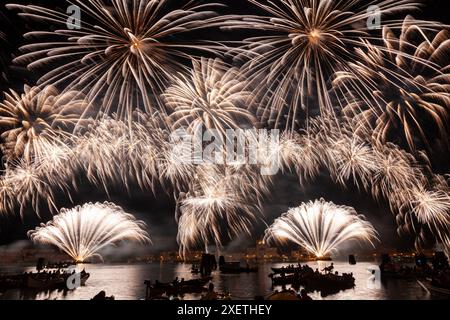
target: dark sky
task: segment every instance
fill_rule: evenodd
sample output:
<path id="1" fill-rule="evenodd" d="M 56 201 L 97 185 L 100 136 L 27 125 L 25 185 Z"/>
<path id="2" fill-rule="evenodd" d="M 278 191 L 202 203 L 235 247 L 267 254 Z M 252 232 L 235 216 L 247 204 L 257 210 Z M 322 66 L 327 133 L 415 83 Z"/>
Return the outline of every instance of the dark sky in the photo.
<path id="1" fill-rule="evenodd" d="M 398 238 L 394 218 L 387 208 L 385 203 L 376 203 L 369 196 L 354 189 L 345 190 L 333 184 L 329 179 L 325 170 L 320 178 L 312 183 L 307 184 L 301 188 L 296 177 L 288 174 L 278 176 L 270 199 L 266 200 L 264 208 L 266 222 L 270 224 L 273 220 L 290 207 L 297 206 L 304 201 L 312 200 L 322 197 L 337 204 L 353 206 L 360 213 L 366 215 L 380 233 L 383 243 L 387 247 L 397 245 L 406 246 L 411 243 L 409 238 Z M 126 195 L 119 187 L 112 195 L 110 199 L 103 193 L 86 184 L 81 188 L 82 192 L 73 195 L 75 204 L 80 204 L 90 201 L 103 201 L 108 200 L 122 206 L 129 212 L 146 221 L 149 226 L 155 249 L 176 249 L 176 224 L 174 220 L 174 211 L 175 205 L 172 194 L 167 194 L 162 189 L 157 192 L 158 198 L 149 193 L 144 193 L 136 190 L 130 195 Z M 5 1 L 1 0 L 0 11 L 9 17 L 9 23 L 0 15 L 1 22 L 0 27 L 8 36 L 8 45 L 1 47 L 2 53 L 8 56 L 17 55 L 17 48 L 25 42 L 20 35 L 24 32 L 33 28 L 32 24 L 26 23 L 4 8 Z M 37 225 L 40 221 L 31 211 L 23 219 L 12 216 L 0 218 L 0 244 L 7 244 L 26 237 L 26 231 Z M 414 13 L 415 17 L 449 23 L 448 0 L 430 0 L 425 2 L 422 13 Z M 35 79 L 35 75 L 18 66 L 11 66 L 9 70 L 11 82 L 7 83 L 0 79 L 0 90 L 4 90 L 9 87 L 20 89 L 24 83 L 32 84 Z M 230 7 L 223 12 L 242 14 L 259 12 L 244 0 L 230 0 L 225 1 Z M 53 8 L 58 6 L 65 7 L 65 1 L 39 0 L 33 1 L 17 0 L 14 3 L 38 4 L 47 5 Z M 252 238 L 244 237 L 243 242 L 252 243 L 262 235 L 266 225 L 262 222 L 256 226 Z M 235 35 L 215 30 L 213 34 L 209 31 L 208 36 L 212 36 L 216 39 L 227 40 L 234 39 Z M 58 200 L 60 206 L 70 206 L 62 195 Z M 43 221 L 50 219 L 50 215 L 43 213 Z"/>

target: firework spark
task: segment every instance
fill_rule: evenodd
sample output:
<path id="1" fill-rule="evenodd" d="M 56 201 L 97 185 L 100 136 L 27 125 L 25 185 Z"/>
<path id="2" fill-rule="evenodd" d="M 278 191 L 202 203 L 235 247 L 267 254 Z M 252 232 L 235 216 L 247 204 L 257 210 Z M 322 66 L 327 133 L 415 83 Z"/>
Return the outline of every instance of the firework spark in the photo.
<path id="1" fill-rule="evenodd" d="M 24 209 L 30 204 L 39 217 L 39 209 L 43 202 L 46 202 L 48 209 L 52 210 L 56 208 L 53 187 L 49 182 L 45 180 L 45 173 L 42 172 L 36 163 L 23 159 L 15 162 L 5 171 L 3 179 L 6 185 L 12 186 L 12 190 L 17 203 L 20 205 L 20 212 L 23 217 Z"/>
<path id="2" fill-rule="evenodd" d="M 428 147 L 437 140 L 446 141 L 447 125 L 447 119 L 450 106 L 450 73 L 448 67 L 450 51 L 448 30 L 435 31 L 429 27 L 423 29 L 414 18 L 409 17 L 404 20 L 399 37 L 386 25 L 383 30 L 383 37 L 384 47 L 379 47 L 367 42 L 366 47 L 357 49 L 358 61 L 351 63 L 352 72 L 340 72 L 335 81 L 335 85 L 343 85 L 354 88 L 352 92 L 352 100 L 344 110 L 350 117 L 356 117 L 353 121 L 358 125 L 358 129 L 382 143 L 388 140 L 407 144 L 412 151 L 416 151 L 416 146 Z M 398 134 L 400 127 L 402 132 L 401 139 Z M 433 130 L 425 128 L 433 126 Z"/>
<path id="3" fill-rule="evenodd" d="M 14 196 L 14 188 L 10 180 L 3 177 L 1 178 L 0 179 L 0 214 L 7 214 L 11 212 L 13 210 L 15 202 L 14 201 L 15 197 Z"/>
<path id="4" fill-rule="evenodd" d="M 250 229 L 256 218 L 255 213 L 256 210 L 239 190 L 240 186 L 232 184 L 237 182 L 242 183 L 242 180 L 234 181 L 235 176 L 221 173 L 217 167 L 208 165 L 199 168 L 196 178 L 191 189 L 180 202 L 179 207 L 181 215 L 179 219 L 179 225 L 177 238 L 180 246 L 180 251 L 184 253 L 191 248 L 200 245 L 207 247 L 211 240 L 216 246 L 221 247 L 222 239 L 228 235 L 230 237 L 244 233 L 250 233 Z"/>
<path id="5" fill-rule="evenodd" d="M 405 219 L 407 221 L 411 221 L 411 225 L 414 229 L 414 221 L 417 221 L 421 224 L 427 225 L 437 236 L 437 238 L 445 241 L 445 239 L 450 231 L 450 195 L 442 190 L 424 190 L 417 187 L 410 191 L 411 201 L 405 204 L 401 209 L 407 211 Z M 413 214 L 413 217 L 408 216 Z"/>
<path id="6" fill-rule="evenodd" d="M 104 203 L 89 203 L 70 209 L 63 209 L 48 223 L 28 232 L 28 236 L 36 243 L 44 243 L 54 245 L 69 255 L 75 262 L 83 262 L 95 256 L 100 256 L 98 252 L 106 246 L 115 244 L 120 241 L 129 240 L 145 243 L 150 241 L 147 231 L 145 230 L 146 226 L 142 221 L 138 221 L 131 215 L 124 212 L 122 208 L 111 203 L 106 202 Z"/>
<path id="7" fill-rule="evenodd" d="M 0 44 L 2 48 L 0 52 L 0 79 L 3 81 L 0 85 L 0 90 L 4 91 L 3 85 L 9 83 L 9 68 L 11 57 L 11 50 L 10 45 L 8 42 L 8 36 L 4 31 L 10 28 L 10 23 L 8 19 L 0 9 Z"/>
<path id="8" fill-rule="evenodd" d="M 289 240 L 301 246 L 318 257 L 324 257 L 334 252 L 343 244 L 350 241 L 368 242 L 373 245 L 375 240 L 377 240 L 377 233 L 371 224 L 365 220 L 363 216 L 357 214 L 353 208 L 345 206 L 338 206 L 330 202 L 326 202 L 322 199 L 313 202 L 305 203 L 298 207 L 291 209 L 279 218 L 266 230 L 265 239 L 267 240 L 274 239 L 281 242 Z"/>
<path id="9" fill-rule="evenodd" d="M 170 12 L 169 0 L 156 1 L 132 0 L 101 0 L 87 1 L 76 0 L 70 2 L 81 8 L 84 17 L 80 29 L 70 30 L 65 27 L 69 17 L 64 13 L 38 6 L 8 5 L 9 9 L 20 9 L 22 16 L 49 22 L 62 27 L 52 33 L 43 31 L 33 31 L 26 34 L 27 38 L 41 39 L 50 35 L 56 37 L 55 41 L 47 42 L 42 41 L 23 46 L 24 54 L 14 60 L 19 63 L 27 63 L 30 69 L 40 68 L 49 64 L 56 66 L 52 71 L 48 72 L 40 79 L 40 83 L 49 83 L 56 85 L 69 83 L 68 88 L 85 89 L 89 101 L 102 100 L 103 112 L 116 111 L 120 118 L 131 117 L 133 110 L 139 108 L 150 112 L 155 101 L 163 112 L 165 108 L 158 98 L 163 91 L 167 82 L 175 73 L 188 70 L 183 61 L 191 59 L 190 51 L 201 50 L 216 52 L 218 47 L 215 43 L 207 42 L 186 43 L 180 40 L 180 36 L 192 31 L 219 25 L 223 18 L 212 11 L 222 5 L 214 3 L 196 5 L 193 0 Z M 118 110 L 110 110 L 117 105 Z"/>
<path id="10" fill-rule="evenodd" d="M 173 85 L 167 89 L 164 95 L 168 108 L 174 111 L 170 115 L 173 129 L 184 127 L 188 128 L 191 133 L 197 132 L 203 125 L 207 129 L 215 129 L 224 134 L 226 129 L 235 129 L 241 127 L 241 123 L 249 125 L 253 125 L 256 120 L 247 105 L 251 92 L 245 90 L 246 83 L 238 69 L 227 67 L 220 59 L 208 59 L 202 58 L 200 61 L 194 60 L 192 74 L 190 77 L 180 75 Z"/>
<path id="11" fill-rule="evenodd" d="M 12 90 L 6 95 L 6 99 L 0 104 L 0 125 L 3 131 L 1 136 L 4 141 L 2 145 L 2 150 L 5 155 L 8 162 L 24 157 L 28 160 L 31 160 L 43 150 L 37 150 L 36 139 L 43 138 L 53 139 L 62 134 L 69 134 L 80 120 L 80 116 L 85 105 L 84 99 L 80 98 L 80 93 L 75 91 L 71 91 L 61 94 L 52 86 L 48 86 L 43 89 L 25 86 L 23 94 L 19 94 Z"/>
<path id="12" fill-rule="evenodd" d="M 255 30 L 264 30 L 266 34 L 248 39 L 244 43 L 248 44 L 249 49 L 242 54 L 243 58 L 251 57 L 244 67 L 257 83 L 257 95 L 269 99 L 261 118 L 269 118 L 275 122 L 275 126 L 279 126 L 285 116 L 287 116 L 286 127 L 294 128 L 301 109 L 308 107 L 310 97 L 317 96 L 318 104 L 322 115 L 334 114 L 333 97 L 330 90 L 329 82 L 336 72 L 345 71 L 352 73 L 351 64 L 359 59 L 353 48 L 365 46 L 365 40 L 371 40 L 372 36 L 367 23 L 371 16 L 364 1 L 358 0 L 333 1 L 329 0 L 287 0 L 278 2 L 247 0 L 269 14 L 265 16 L 244 16 L 241 20 L 230 22 L 229 28 L 245 28 Z M 377 0 L 370 3 L 377 6 L 384 18 L 395 12 L 416 9 L 418 5 L 417 1 Z M 398 21 L 385 18 L 382 24 L 398 28 Z M 267 86 L 260 86 L 262 78 Z M 288 114 L 284 109 L 288 106 Z"/>

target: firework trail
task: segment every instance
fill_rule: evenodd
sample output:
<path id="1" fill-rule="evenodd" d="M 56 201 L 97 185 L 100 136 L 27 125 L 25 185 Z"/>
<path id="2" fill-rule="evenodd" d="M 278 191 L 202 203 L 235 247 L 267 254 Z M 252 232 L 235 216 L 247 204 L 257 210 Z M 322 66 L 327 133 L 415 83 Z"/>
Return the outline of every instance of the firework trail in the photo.
<path id="1" fill-rule="evenodd" d="M 267 1 L 247 0 L 268 14 L 264 16 L 244 16 L 239 20 L 228 22 L 224 28 L 238 29 L 263 30 L 266 34 L 244 40 L 246 47 L 238 50 L 242 59 L 250 60 L 243 66 L 256 82 L 258 97 L 262 96 L 268 100 L 261 116 L 263 120 L 273 122 L 276 127 L 284 122 L 287 128 L 295 129 L 298 114 L 304 109 L 311 112 L 308 108 L 312 96 L 318 97 L 313 105 L 318 104 L 322 115 L 334 114 L 334 93 L 329 83 L 336 72 L 352 72 L 352 65 L 359 59 L 354 49 L 365 46 L 366 42 L 375 39 L 367 23 L 372 16 L 367 4 L 360 0 L 333 1 L 329 0 L 286 0 L 277 2 Z M 394 13 L 417 9 L 420 3 L 416 1 L 376 0 L 369 3 L 377 6 L 383 18 L 383 25 L 398 29 L 402 23 L 388 17 Z M 263 79 L 267 86 L 259 85 Z"/>
<path id="2" fill-rule="evenodd" d="M 389 140 L 407 145 L 411 151 L 416 151 L 416 146 L 430 148 L 430 142 L 447 142 L 447 122 L 450 103 L 450 74 L 449 63 L 450 49 L 449 34 L 447 30 L 438 30 L 422 27 L 412 17 L 407 17 L 404 21 L 398 35 L 386 25 L 383 29 L 383 47 L 379 47 L 367 42 L 364 48 L 357 48 L 358 60 L 351 63 L 352 72 L 340 72 L 335 80 L 335 86 L 352 88 L 350 102 L 344 109 L 345 113 L 351 117 L 354 124 L 366 135 L 371 136 L 380 143 L 384 143 Z M 399 129 L 402 134 L 399 138 Z"/>
<path id="3" fill-rule="evenodd" d="M 0 87 L 0 90 L 3 90 L 3 83 L 8 85 L 9 81 L 9 71 L 8 71 L 11 58 L 10 53 L 11 55 L 10 47 L 7 34 L 3 32 L 10 28 L 10 23 L 8 19 L 0 9 L 0 44 L 2 48 L 0 52 L 0 78 L 3 82 Z"/>
<path id="4" fill-rule="evenodd" d="M 40 150 L 36 141 L 42 138 L 53 139 L 60 135 L 69 135 L 75 126 L 79 123 L 81 114 L 85 108 L 85 103 L 79 92 L 73 91 L 69 91 L 61 94 L 52 86 L 48 86 L 43 89 L 25 86 L 23 94 L 19 94 L 12 90 L 6 94 L 6 98 L 0 105 L 0 125 L 2 129 L 1 137 L 3 141 L 1 148 L 6 157 L 7 163 L 23 157 L 29 161 L 33 159 L 46 150 Z"/>
<path id="5" fill-rule="evenodd" d="M 75 262 L 83 262 L 90 258 L 97 256 L 101 257 L 98 252 L 107 246 L 126 240 L 146 243 L 150 241 L 144 222 L 136 220 L 132 215 L 124 212 L 122 208 L 112 203 L 104 202 L 106 203 L 89 203 L 69 209 L 64 208 L 48 223 L 28 232 L 30 239 L 37 243 L 42 243 L 54 245 L 69 255 Z"/>
<path id="6" fill-rule="evenodd" d="M 45 69 L 46 65 L 56 66 L 51 70 L 45 73 L 40 80 L 40 84 L 64 85 L 71 89 L 84 90 L 89 101 L 101 101 L 103 113 L 117 112 L 120 118 L 131 117 L 132 111 L 139 108 L 151 113 L 153 104 L 157 104 L 159 109 L 164 112 L 164 106 L 158 96 L 163 92 L 168 81 L 178 72 L 189 72 L 183 61 L 191 61 L 191 51 L 206 51 L 216 53 L 221 46 L 213 42 L 199 41 L 189 43 L 179 40 L 189 32 L 220 25 L 223 18 L 212 11 L 224 5 L 212 3 L 198 5 L 191 1 L 184 5 L 177 4 L 177 9 L 169 11 L 171 1 L 117 0 L 99 0 L 87 1 L 76 0 L 69 3 L 81 7 L 82 14 L 81 29 L 68 30 L 66 23 L 70 17 L 63 13 L 48 8 L 30 5 L 8 5 L 8 9 L 19 9 L 21 16 L 48 22 L 60 27 L 53 32 L 43 31 L 33 31 L 26 34 L 26 38 L 36 38 L 38 41 L 22 47 L 23 54 L 14 60 L 18 63 L 26 63 L 29 69 Z M 56 40 L 47 42 L 43 39 L 53 35 Z M 110 109 L 117 106 L 117 110 Z"/>
<path id="7" fill-rule="evenodd" d="M 54 186 L 45 180 L 47 173 L 40 170 L 39 166 L 32 162 L 23 159 L 15 162 L 12 167 L 6 170 L 2 178 L 4 187 L 6 186 L 5 192 L 10 192 L 13 194 L 6 198 L 14 200 L 9 209 L 12 209 L 16 205 L 20 205 L 20 213 L 22 217 L 25 209 L 30 204 L 38 216 L 43 202 L 45 203 L 50 210 L 56 209 L 54 191 Z"/>
<path id="8" fill-rule="evenodd" d="M 231 237 L 244 233 L 250 233 L 250 229 L 256 218 L 256 214 L 257 210 L 239 189 L 244 182 L 233 174 L 227 174 L 221 171 L 215 166 L 206 165 L 199 168 L 196 175 L 196 179 L 188 193 L 180 200 L 179 208 L 180 212 L 178 234 L 177 239 L 180 246 L 180 252 L 184 253 L 191 248 L 202 245 L 206 248 L 208 244 L 212 243 L 219 247 L 226 236 Z M 237 181 L 241 185 L 234 185 Z M 250 184 L 249 188 L 253 188 Z"/>
<path id="9" fill-rule="evenodd" d="M 6 178 L 2 177 L 0 179 L 0 214 L 8 214 L 12 212 L 15 204 L 14 199 L 15 199 L 14 188 L 14 187 L 9 179 L 4 179 Z"/>
<path id="10" fill-rule="evenodd" d="M 55 188 L 68 194 L 77 188 L 77 177 L 86 176 L 91 183 L 109 193 L 111 188 L 125 186 L 128 190 L 137 183 L 142 191 L 150 190 L 154 194 L 154 184 L 159 184 L 167 190 L 172 189 L 177 200 L 176 217 L 179 223 L 178 241 L 183 252 L 199 244 L 215 243 L 219 247 L 225 237 L 249 231 L 265 198 L 269 197 L 274 177 L 261 175 L 261 166 L 238 162 L 225 164 L 197 165 L 179 158 L 185 152 L 191 153 L 192 149 L 180 151 L 169 139 L 169 132 L 153 127 L 153 121 L 136 121 L 132 125 L 112 117 L 92 122 L 85 134 L 70 135 L 70 140 L 63 143 L 41 139 L 39 150 L 43 151 L 33 163 L 22 161 L 9 166 L 2 179 L 2 211 L 12 210 L 15 199 L 22 210 L 30 203 L 38 210 L 40 199 L 47 199 L 49 207 L 55 208 L 54 197 Z M 378 200 L 387 200 L 396 219 L 400 229 L 418 234 L 418 243 L 424 240 L 423 227 L 427 227 L 439 239 L 443 240 L 449 227 L 447 216 L 449 190 L 445 178 L 430 174 L 430 169 L 416 160 L 412 155 L 391 144 L 371 144 L 352 132 L 349 128 L 336 126 L 333 119 L 317 119 L 311 122 L 309 129 L 301 134 L 286 133 L 281 136 L 279 145 L 271 147 L 270 157 L 279 157 L 282 169 L 296 172 L 302 183 L 313 181 L 324 168 L 337 184 L 347 187 L 353 184 Z M 147 116 L 140 114 L 141 120 Z"/>
<path id="11" fill-rule="evenodd" d="M 367 242 L 374 246 L 374 240 L 378 240 L 377 233 L 373 227 L 362 215 L 358 215 L 353 208 L 345 206 L 339 206 L 321 199 L 313 202 L 303 203 L 298 208 L 293 208 L 276 220 L 266 231 L 265 240 L 269 240 L 273 239 L 279 242 L 283 242 L 287 240 L 291 241 L 299 245 L 317 257 L 324 257 L 338 250 L 340 246 L 350 241 Z"/>
<path id="12" fill-rule="evenodd" d="M 250 111 L 247 103 L 251 96 L 251 92 L 245 90 L 246 82 L 239 70 L 235 68 L 228 67 L 219 59 L 210 59 L 202 58 L 199 60 L 193 60 L 193 68 L 192 73 L 189 77 L 181 74 L 166 91 L 164 95 L 167 107 L 171 110 L 169 118 L 172 124 L 172 130 L 182 127 L 188 128 L 188 131 L 192 133 L 197 132 L 203 126 L 207 129 L 214 129 L 219 131 L 224 135 L 226 129 L 235 129 L 246 125 L 254 126 L 256 119 Z"/>

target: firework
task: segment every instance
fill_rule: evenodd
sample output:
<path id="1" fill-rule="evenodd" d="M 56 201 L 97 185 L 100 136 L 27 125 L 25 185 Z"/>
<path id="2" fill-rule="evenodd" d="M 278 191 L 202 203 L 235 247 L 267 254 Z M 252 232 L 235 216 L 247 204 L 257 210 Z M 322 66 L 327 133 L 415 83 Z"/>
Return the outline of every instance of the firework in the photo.
<path id="1" fill-rule="evenodd" d="M 122 208 L 112 203 L 104 202 L 106 203 L 89 203 L 69 209 L 62 208 L 60 213 L 47 223 L 42 225 L 34 230 L 29 231 L 28 235 L 34 242 L 54 245 L 69 255 L 75 262 L 83 262 L 95 256 L 100 256 L 98 252 L 107 246 L 112 245 L 125 240 L 135 241 L 145 243 L 149 241 L 149 237 L 144 223 L 135 219 L 132 215 L 124 212 Z"/>
<path id="2" fill-rule="evenodd" d="M 10 213 L 13 209 L 15 203 L 14 200 L 14 188 L 10 180 L 2 177 L 1 179 L 0 177 L 0 214 L 6 214 Z"/>
<path id="3" fill-rule="evenodd" d="M 11 186 L 16 202 L 20 207 L 20 213 L 23 217 L 24 209 L 30 204 L 38 216 L 42 203 L 46 203 L 50 211 L 56 209 L 53 187 L 48 181 L 46 181 L 42 171 L 36 163 L 23 159 L 15 162 L 4 172 L 3 182 L 8 186 Z"/>
<path id="4" fill-rule="evenodd" d="M 430 27 L 421 27 L 416 20 L 409 17 L 404 20 L 399 36 L 386 25 L 383 30 L 383 38 L 384 47 L 379 47 L 367 42 L 364 48 L 357 48 L 358 60 L 351 63 L 352 72 L 340 72 L 334 84 L 354 88 L 351 92 L 352 100 L 343 111 L 351 117 L 355 117 L 354 121 L 359 130 L 383 143 L 389 140 L 409 146 L 410 150 L 415 151 L 417 145 L 430 148 L 430 142 L 446 141 L 447 120 L 450 103 L 450 75 L 448 67 L 450 50 L 447 30 L 435 31 Z"/>
<path id="5" fill-rule="evenodd" d="M 56 66 L 52 71 L 48 72 L 40 79 L 40 83 L 50 83 L 56 85 L 69 83 L 68 88 L 85 89 L 89 101 L 101 100 L 104 112 L 116 111 L 120 118 L 131 117 L 133 109 L 141 108 L 150 113 L 154 101 L 163 110 L 163 105 L 158 98 L 163 91 L 168 80 L 179 71 L 187 71 L 184 61 L 191 61 L 190 51 L 201 50 L 216 52 L 218 45 L 211 42 L 186 43 L 179 39 L 188 32 L 218 25 L 223 18 L 212 11 L 222 5 L 214 3 L 196 5 L 193 1 L 170 12 L 169 0 L 155 1 L 133 0 L 129 1 L 119 0 L 101 0 L 87 1 L 75 0 L 70 3 L 81 7 L 83 18 L 80 29 L 71 30 L 65 26 L 70 17 L 63 13 L 39 6 L 7 5 L 11 9 L 20 9 L 22 16 L 46 21 L 61 27 L 52 33 L 43 31 L 34 31 L 27 33 L 25 37 L 39 39 L 53 35 L 56 39 L 50 42 L 38 42 L 21 47 L 25 53 L 14 60 L 19 63 L 27 63 L 30 69 L 38 69 L 49 64 Z M 110 110 L 117 105 L 118 110 Z"/>
<path id="6" fill-rule="evenodd" d="M 208 59 L 202 58 L 200 61 L 194 60 L 193 65 L 192 75 L 189 77 L 182 75 L 167 89 L 164 95 L 168 108 L 172 110 L 170 117 L 173 129 L 184 127 L 188 128 L 191 133 L 197 132 L 203 125 L 207 129 L 215 129 L 224 134 L 226 129 L 235 129 L 241 127 L 242 124 L 253 125 L 255 120 L 246 103 L 249 99 L 251 93 L 245 90 L 246 83 L 238 69 L 227 67 L 220 59 Z"/>
<path id="7" fill-rule="evenodd" d="M 312 202 L 304 203 L 299 207 L 291 209 L 279 218 L 266 230 L 265 239 L 267 240 L 274 239 L 282 242 L 286 240 L 294 242 L 313 254 L 317 257 L 324 257 L 337 250 L 341 245 L 350 241 L 368 242 L 373 245 L 375 240 L 377 240 L 377 233 L 371 224 L 365 220 L 363 216 L 357 214 L 353 208 L 345 206 L 338 206 L 330 202 L 326 202 L 323 199 Z"/>
<path id="8" fill-rule="evenodd" d="M 250 58 L 244 67 L 258 84 L 257 96 L 263 96 L 268 99 L 262 118 L 271 118 L 277 127 L 287 115 L 286 127 L 294 128 L 299 114 L 302 108 L 308 108 L 312 95 L 316 97 L 322 115 L 334 114 L 333 96 L 330 92 L 329 80 L 339 71 L 352 71 L 351 63 L 358 59 L 353 48 L 364 46 L 365 40 L 372 39 L 367 21 L 372 17 L 364 1 L 296 0 L 288 0 L 279 2 L 250 0 L 248 1 L 266 12 L 268 16 L 245 16 L 240 20 L 229 23 L 229 28 L 243 28 L 266 31 L 264 35 L 247 39 L 244 43 L 248 45 L 248 50 L 243 52 L 242 57 Z M 377 6 L 384 18 L 394 12 L 416 9 L 418 5 L 416 1 L 377 0 L 370 3 Z M 383 18 L 383 25 L 398 27 L 398 21 Z M 260 86 L 262 78 L 267 86 Z"/>
<path id="9" fill-rule="evenodd" d="M 226 236 L 231 237 L 243 233 L 250 233 L 251 224 L 256 220 L 255 209 L 249 202 L 244 195 L 239 192 L 238 185 L 232 185 L 236 182 L 233 175 L 226 175 L 217 170 L 217 167 L 208 165 L 199 168 L 196 179 L 188 193 L 180 200 L 179 209 L 180 213 L 178 233 L 177 239 L 180 246 L 180 250 L 183 254 L 190 248 L 200 245 L 208 246 L 211 242 L 219 247 Z M 240 184 L 244 181 L 238 180 Z"/>
<path id="10" fill-rule="evenodd" d="M 406 211 L 406 215 L 405 219 L 414 229 L 414 221 L 429 227 L 437 237 L 437 238 L 445 241 L 445 239 L 450 231 L 450 195 L 442 190 L 427 190 L 423 189 L 419 186 L 410 191 L 410 195 L 411 201 L 403 205 L 401 209 Z"/>
<path id="11" fill-rule="evenodd" d="M 4 31 L 10 27 L 9 21 L 2 11 L 0 11 L 0 44 L 2 48 L 0 55 L 0 79 L 2 79 L 2 83 L 0 87 L 0 90 L 3 90 L 3 80 L 5 84 L 8 83 L 9 78 L 9 74 L 8 70 L 11 57 L 10 54 L 11 54 L 8 41 L 7 39 L 7 35 Z"/>
<path id="12" fill-rule="evenodd" d="M 48 86 L 43 89 L 25 86 L 23 94 L 19 94 L 12 90 L 6 95 L 6 99 L 0 104 L 0 125 L 2 128 L 2 134 L 1 136 L 4 141 L 2 145 L 2 150 L 5 155 L 8 162 L 23 157 L 30 161 L 43 150 L 37 149 L 37 144 L 35 143 L 38 138 L 44 138 L 53 139 L 62 134 L 70 134 L 70 132 L 80 120 L 80 116 L 85 106 L 85 102 L 80 96 L 79 92 L 71 91 L 61 94 L 52 86 Z"/>
<path id="13" fill-rule="evenodd" d="M 359 182 L 360 180 L 365 189 L 369 188 L 374 173 L 378 168 L 375 155 L 372 148 L 365 142 L 353 137 L 344 136 L 344 137 L 331 143 L 329 151 L 329 169 L 331 170 L 332 176 L 344 185 L 351 179 L 359 189 Z"/>
<path id="14" fill-rule="evenodd" d="M 410 202 L 410 195 L 409 191 L 419 186 L 423 186 L 427 184 L 427 180 L 424 174 L 428 169 L 420 165 L 412 155 L 392 144 L 390 143 L 384 145 L 377 145 L 373 150 L 376 160 L 377 168 L 372 178 L 372 194 L 376 200 L 383 196 L 388 200 L 391 206 L 391 210 L 395 211 L 405 203 Z"/>
<path id="15" fill-rule="evenodd" d="M 191 141 L 192 136 L 186 133 L 186 136 L 182 135 L 179 136 L 180 139 L 186 138 L 189 143 L 184 143 L 185 140 L 175 141 L 171 141 L 169 134 L 166 134 L 164 139 L 161 139 L 161 148 L 159 153 L 157 156 L 157 164 L 158 170 L 162 179 L 162 183 L 165 184 L 167 180 L 176 190 L 183 190 L 183 188 L 187 186 L 192 179 L 195 172 L 195 166 L 193 160 L 193 151 Z"/>

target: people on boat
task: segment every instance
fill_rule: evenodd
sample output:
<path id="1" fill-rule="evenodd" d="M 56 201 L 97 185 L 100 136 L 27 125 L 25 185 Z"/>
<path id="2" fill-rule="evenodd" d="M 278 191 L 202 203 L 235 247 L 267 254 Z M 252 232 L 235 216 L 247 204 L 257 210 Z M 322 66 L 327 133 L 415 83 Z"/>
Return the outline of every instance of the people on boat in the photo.
<path id="1" fill-rule="evenodd" d="M 334 268 L 334 264 L 332 262 L 331 265 L 321 270 L 324 271 L 328 273 L 332 273 L 332 272 Z"/>

